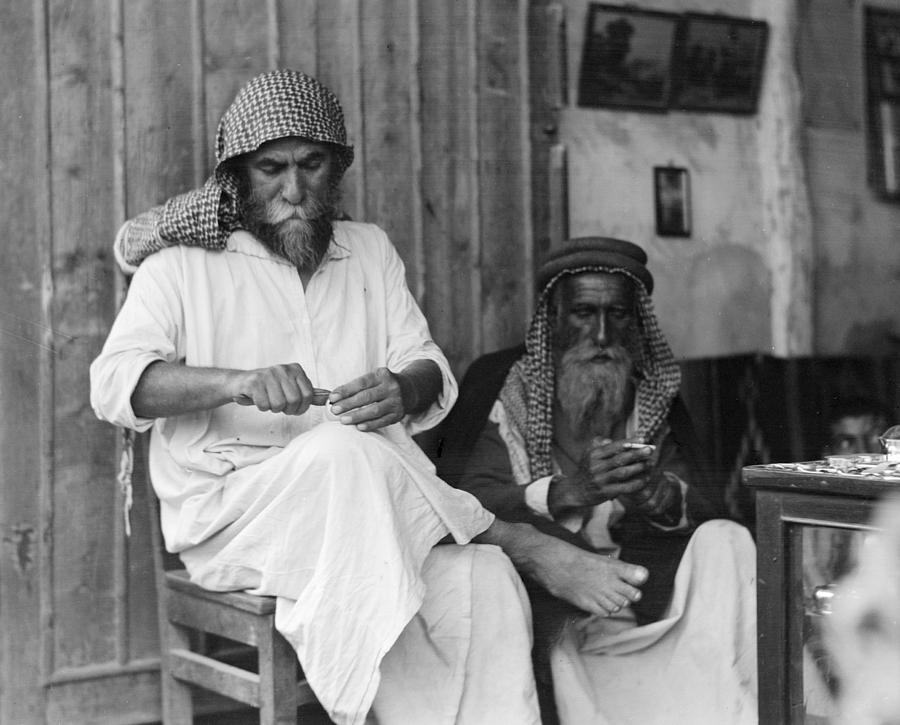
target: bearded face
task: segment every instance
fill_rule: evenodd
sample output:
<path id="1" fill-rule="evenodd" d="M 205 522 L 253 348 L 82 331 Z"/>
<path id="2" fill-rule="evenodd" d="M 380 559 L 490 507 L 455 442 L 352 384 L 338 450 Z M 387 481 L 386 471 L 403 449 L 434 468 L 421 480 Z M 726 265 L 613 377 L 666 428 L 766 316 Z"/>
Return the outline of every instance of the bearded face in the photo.
<path id="1" fill-rule="evenodd" d="M 330 243 L 340 204 L 340 171 L 334 152 L 328 145 L 291 137 L 268 142 L 247 156 L 239 174 L 244 227 L 272 251 L 289 261 L 302 271 L 315 271 Z"/>
<path id="2" fill-rule="evenodd" d="M 637 327 L 634 292 L 631 281 L 622 275 L 596 272 L 579 274 L 563 278 L 557 285 L 552 301 L 554 311 L 553 342 L 556 366 L 556 398 L 573 431 L 584 437 L 608 434 L 615 424 L 628 417 L 633 399 L 636 364 L 639 359 L 640 339 Z"/>

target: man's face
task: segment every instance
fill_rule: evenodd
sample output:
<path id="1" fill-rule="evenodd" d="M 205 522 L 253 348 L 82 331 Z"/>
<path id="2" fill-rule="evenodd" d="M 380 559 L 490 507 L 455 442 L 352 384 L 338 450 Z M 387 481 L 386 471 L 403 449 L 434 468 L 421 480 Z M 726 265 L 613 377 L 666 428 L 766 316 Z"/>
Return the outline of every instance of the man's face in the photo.
<path id="1" fill-rule="evenodd" d="M 251 193 L 258 199 L 268 202 L 278 202 L 284 210 L 281 215 L 286 219 L 292 218 L 287 210 L 301 210 L 312 199 L 321 199 L 327 197 L 336 169 L 334 153 L 328 145 L 294 137 L 287 137 L 267 142 L 254 152 L 247 154 L 245 162 Z"/>
<path id="2" fill-rule="evenodd" d="M 886 428 L 887 423 L 881 415 L 865 414 L 853 416 L 844 416 L 830 425 L 830 441 L 826 454 L 847 454 L 880 453 L 882 448 L 879 438 Z"/>
<path id="3" fill-rule="evenodd" d="M 331 226 L 339 200 L 339 168 L 335 153 L 328 145 L 294 137 L 288 137 L 267 142 L 243 158 L 244 206 L 243 215 L 247 228 L 277 253 L 281 254 L 301 268 L 315 267 L 331 236 Z"/>
<path id="4" fill-rule="evenodd" d="M 561 351 L 578 344 L 588 345 L 595 350 L 594 359 L 599 363 L 609 358 L 609 349 L 617 345 L 630 349 L 634 342 L 636 327 L 635 296 L 632 282 L 623 275 L 598 272 L 588 272 L 565 277 L 559 283 L 555 343 Z"/>
<path id="5" fill-rule="evenodd" d="M 553 333 L 556 368 L 556 397 L 573 430 L 582 435 L 607 435 L 611 424 L 622 419 L 628 412 L 635 362 L 640 354 L 639 350 L 633 284 L 622 275 L 596 272 L 579 274 L 563 278 L 554 292 L 555 315 Z"/>

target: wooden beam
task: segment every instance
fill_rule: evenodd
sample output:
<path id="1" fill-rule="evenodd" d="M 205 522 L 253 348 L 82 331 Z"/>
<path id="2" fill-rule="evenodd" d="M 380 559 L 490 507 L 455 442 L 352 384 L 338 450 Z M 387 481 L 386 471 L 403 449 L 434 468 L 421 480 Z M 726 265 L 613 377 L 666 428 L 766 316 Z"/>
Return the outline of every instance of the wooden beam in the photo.
<path id="1" fill-rule="evenodd" d="M 111 150 L 113 179 L 112 184 L 113 195 L 112 210 L 113 225 L 117 228 L 126 220 L 127 195 L 126 158 L 125 144 L 126 134 L 126 116 L 125 105 L 124 0 L 110 0 L 110 65 L 111 87 Z M 123 512 L 122 516 L 114 515 L 113 526 L 114 537 L 112 551 L 114 612 L 116 663 L 126 664 L 130 658 L 129 633 L 128 567 L 128 549 L 125 538 L 130 535 L 130 511 L 126 511 L 126 493 L 118 485 L 115 490 L 115 512 Z M 125 294 L 125 281 L 118 269 L 115 274 L 115 300 L 116 310 L 120 307 Z M 123 444 L 124 439 L 121 435 L 116 437 L 115 461 L 119 461 L 125 451 Z"/>
<path id="2" fill-rule="evenodd" d="M 41 269 L 41 325 L 43 331 L 39 365 L 39 406 L 40 458 L 39 498 L 40 521 L 38 533 L 39 557 L 40 644 L 42 681 L 47 681 L 55 668 L 54 635 L 54 586 L 53 547 L 55 455 L 55 352 L 53 303 L 55 294 L 53 269 L 54 207 L 52 177 L 50 171 L 53 138 L 50 111 L 50 28 L 48 0 L 35 0 L 36 109 L 35 118 L 39 139 L 35 146 L 36 235 Z"/>
<path id="3" fill-rule="evenodd" d="M 173 676 L 181 680 L 227 696 L 231 698 L 256 707 L 260 706 L 259 689 L 259 675 L 235 666 L 216 661 L 188 650 L 176 650 L 170 651 L 170 667 Z"/>
<path id="4" fill-rule="evenodd" d="M 204 63 L 205 53 L 205 33 L 204 0 L 190 0 L 191 18 L 191 40 L 192 102 L 193 136 L 191 145 L 193 150 L 193 185 L 197 187 L 202 185 L 208 174 L 208 148 L 209 142 L 206 115 L 206 88 Z"/>
<path id="5" fill-rule="evenodd" d="M 408 0 L 409 34 L 408 73 L 408 86 L 410 169 L 411 248 L 412 254 L 411 288 L 420 304 L 426 292 L 426 250 L 423 237 L 423 205 L 422 182 L 423 162 L 421 96 L 421 39 L 419 9 L 419 0 Z"/>

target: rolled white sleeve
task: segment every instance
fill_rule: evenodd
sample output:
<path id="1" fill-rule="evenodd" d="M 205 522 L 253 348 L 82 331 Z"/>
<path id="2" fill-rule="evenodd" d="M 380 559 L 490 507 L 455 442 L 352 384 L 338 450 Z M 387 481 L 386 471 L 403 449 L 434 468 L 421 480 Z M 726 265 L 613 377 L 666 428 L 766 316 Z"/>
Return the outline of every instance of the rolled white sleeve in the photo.
<path id="1" fill-rule="evenodd" d="M 537 514 L 552 520 L 552 516 L 549 510 L 548 502 L 549 486 L 553 476 L 549 475 L 538 479 L 526 486 L 525 491 L 525 500 L 526 504 L 531 510 Z"/>
<path id="2" fill-rule="evenodd" d="M 458 392 L 457 383 L 446 357 L 431 337 L 427 321 L 407 285 L 404 264 L 385 233 L 379 229 L 384 242 L 385 289 L 387 297 L 386 316 L 388 327 L 388 349 L 387 353 L 388 367 L 395 372 L 400 372 L 414 361 L 423 359 L 432 360 L 440 369 L 442 377 L 442 389 L 437 401 L 421 413 L 406 417 L 406 428 L 411 435 L 433 427 L 445 417 L 456 400 Z"/>
<path id="3" fill-rule="evenodd" d="M 180 301 L 173 285 L 166 283 L 162 255 L 156 255 L 140 267 L 132 280 L 127 296 L 99 355 L 90 366 L 91 404 L 96 415 L 102 420 L 141 432 L 152 427 L 153 419 L 141 418 L 135 414 L 131 405 L 131 397 L 140 378 L 147 366 L 156 361 L 174 362 L 178 357 L 176 348 L 180 315 Z"/>

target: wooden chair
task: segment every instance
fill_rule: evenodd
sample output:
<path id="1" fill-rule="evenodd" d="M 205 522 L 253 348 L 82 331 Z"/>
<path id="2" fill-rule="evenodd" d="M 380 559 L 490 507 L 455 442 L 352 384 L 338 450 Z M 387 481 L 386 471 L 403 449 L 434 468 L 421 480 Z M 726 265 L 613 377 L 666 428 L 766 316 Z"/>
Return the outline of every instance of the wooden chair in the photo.
<path id="1" fill-rule="evenodd" d="M 173 563 L 180 567 L 177 558 L 165 552 L 159 522 L 159 504 L 148 478 L 152 544 L 157 588 L 160 646 L 163 725 L 192 725 L 194 712 L 193 691 L 197 686 L 259 709 L 261 725 L 297 723 L 298 706 L 317 701 L 300 670 L 295 651 L 274 627 L 275 599 L 241 592 L 212 592 L 193 584 L 183 568 L 171 568 Z M 237 647 L 210 647 L 210 641 L 219 638 L 242 644 Z M 248 659 L 257 661 L 257 668 L 239 666 Z"/>

